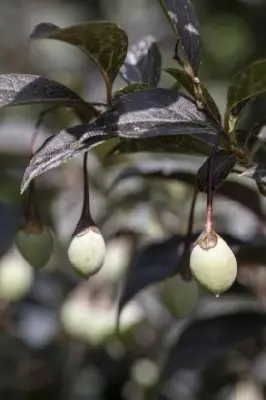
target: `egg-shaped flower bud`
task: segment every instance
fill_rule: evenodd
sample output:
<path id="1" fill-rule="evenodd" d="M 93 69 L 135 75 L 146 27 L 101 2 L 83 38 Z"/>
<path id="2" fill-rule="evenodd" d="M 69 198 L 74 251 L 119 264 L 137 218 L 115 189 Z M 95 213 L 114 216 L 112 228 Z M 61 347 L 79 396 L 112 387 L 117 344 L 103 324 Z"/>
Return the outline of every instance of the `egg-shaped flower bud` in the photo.
<path id="1" fill-rule="evenodd" d="M 195 244 L 191 253 L 190 260 L 190 268 L 193 275 L 198 282 L 209 291 L 217 295 L 222 293 L 229 289 L 236 279 L 237 273 L 237 262 L 234 254 L 225 241 L 217 234 L 213 232 L 210 242 L 206 233 L 203 233 Z"/>
<path id="2" fill-rule="evenodd" d="M 95 226 L 90 226 L 86 229 L 77 234 L 73 237 L 68 249 L 68 256 L 70 261 L 74 268 L 77 273 L 86 278 L 97 273 L 102 266 L 104 262 L 106 250 L 106 247 L 104 239 L 99 229 Z"/>
<path id="3" fill-rule="evenodd" d="M 183 280 L 181 276 L 177 275 L 162 282 L 161 289 L 160 293 L 163 304 L 172 316 L 177 319 L 184 318 L 191 314 L 196 307 L 198 302 L 199 293 L 198 284 L 194 279 L 187 281 Z"/>
<path id="4" fill-rule="evenodd" d="M 48 227 L 44 226 L 34 226 L 29 223 L 26 227 L 20 229 L 17 233 L 15 239 L 15 243 L 22 256 L 30 263 L 33 267 L 40 268 L 44 267 L 49 261 L 51 257 L 53 250 L 53 238 L 50 231 Z"/>
<path id="5" fill-rule="evenodd" d="M 6 301 L 17 301 L 24 297 L 28 292 L 33 281 L 33 268 L 18 254 L 14 254 L 8 255 L 1 261 L 0 270 L 0 298 Z"/>

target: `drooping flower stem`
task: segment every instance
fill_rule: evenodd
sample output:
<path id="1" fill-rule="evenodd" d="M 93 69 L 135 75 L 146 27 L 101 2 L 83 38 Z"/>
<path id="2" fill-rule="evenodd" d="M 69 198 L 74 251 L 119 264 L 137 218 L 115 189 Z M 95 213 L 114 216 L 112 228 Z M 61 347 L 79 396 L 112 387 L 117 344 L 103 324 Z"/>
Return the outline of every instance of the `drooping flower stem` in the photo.
<path id="1" fill-rule="evenodd" d="M 210 157 L 209 156 L 208 169 L 208 174 L 207 178 L 208 182 L 207 197 L 207 210 L 206 227 L 206 231 L 207 235 L 213 234 L 212 233 L 214 229 L 213 222 L 213 187 L 212 183 L 213 177 L 213 167 L 215 155 L 217 151 L 218 147 L 218 137 L 213 147 L 212 153 Z"/>
<path id="2" fill-rule="evenodd" d="M 88 154 L 87 151 L 84 155 L 83 160 L 83 203 L 81 215 L 73 235 L 74 236 L 90 226 L 95 226 L 95 224 L 92 218 L 90 208 L 89 182 L 88 178 L 87 163 Z"/>
<path id="3" fill-rule="evenodd" d="M 190 209 L 186 237 L 185 237 L 183 253 L 180 262 L 177 267 L 177 270 L 185 281 L 190 281 L 191 279 L 191 275 L 190 270 L 188 267 L 189 263 L 188 262 L 190 255 L 193 240 L 192 236 L 193 232 L 194 217 L 195 207 L 198 195 L 198 190 L 196 186 L 195 187 Z"/>

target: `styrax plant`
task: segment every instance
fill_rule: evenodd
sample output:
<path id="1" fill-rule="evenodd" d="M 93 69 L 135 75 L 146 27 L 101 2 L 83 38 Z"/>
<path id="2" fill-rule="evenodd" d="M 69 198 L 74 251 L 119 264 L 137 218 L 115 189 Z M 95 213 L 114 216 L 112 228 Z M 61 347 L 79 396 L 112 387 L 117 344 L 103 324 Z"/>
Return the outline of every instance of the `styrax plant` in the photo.
<path id="1" fill-rule="evenodd" d="M 23 177 L 21 193 L 25 191 L 35 177 L 77 156 L 86 153 L 93 148 L 113 139 L 115 143 L 110 155 L 139 152 L 181 153 L 203 155 L 204 161 L 197 174 L 195 196 L 193 200 L 187 238 L 185 242 L 183 258 L 189 263 L 190 252 L 190 271 L 186 268 L 179 271 L 185 280 L 191 280 L 191 274 L 205 287 L 216 294 L 220 294 L 229 288 L 235 279 L 237 271 L 235 256 L 224 240 L 215 232 L 212 207 L 213 193 L 232 172 L 253 178 L 261 191 L 265 191 L 265 168 L 262 156 L 264 144 L 259 135 L 264 122 L 256 120 L 253 129 L 239 132 L 239 122 L 245 114 L 252 99 L 266 90 L 266 60 L 255 61 L 234 76 L 227 92 L 227 103 L 225 115 L 221 117 L 218 107 L 200 78 L 199 71 L 201 59 L 201 35 L 196 13 L 190 0 L 158 0 L 176 38 L 176 45 L 173 52 L 176 68 L 162 69 L 161 53 L 153 36 L 145 37 L 129 49 L 127 33 L 115 23 L 99 21 L 87 22 L 61 29 L 50 23 L 42 23 L 36 26 L 30 40 L 53 39 L 79 47 L 95 64 L 101 73 L 106 87 L 106 101 L 103 112 L 97 103 L 90 103 L 63 85 L 40 76 L 16 74 L 0 75 L 0 101 L 2 106 L 21 105 L 31 103 L 43 103 L 52 108 L 62 106 L 72 108 L 80 119 L 82 124 L 61 131 L 47 139 L 32 157 Z M 73 242 L 79 236 L 78 252 L 69 250 L 70 258 L 83 275 L 90 276 L 88 263 L 93 262 L 93 272 L 98 270 L 103 262 L 105 245 L 99 230 L 95 225 L 90 215 L 86 167 L 84 167 L 84 199 L 83 214 L 74 233 Z M 192 236 L 194 206 L 198 192 L 207 193 L 206 225 L 198 239 Z M 121 297 L 120 308 L 135 294 L 128 289 L 128 282 L 132 280 L 133 268 L 130 272 Z M 81 251 L 86 252 L 87 245 L 81 250 L 80 244 L 90 231 L 90 236 L 97 236 L 96 242 L 91 244 L 92 254 L 84 253 L 81 257 Z M 158 87 L 162 71 L 171 75 L 175 82 L 171 88 Z M 111 89 L 118 74 L 125 80 L 126 86 L 115 92 Z M 168 277 L 164 271 L 155 278 L 162 281 Z M 90 260 L 93 254 L 98 257 L 97 262 Z"/>

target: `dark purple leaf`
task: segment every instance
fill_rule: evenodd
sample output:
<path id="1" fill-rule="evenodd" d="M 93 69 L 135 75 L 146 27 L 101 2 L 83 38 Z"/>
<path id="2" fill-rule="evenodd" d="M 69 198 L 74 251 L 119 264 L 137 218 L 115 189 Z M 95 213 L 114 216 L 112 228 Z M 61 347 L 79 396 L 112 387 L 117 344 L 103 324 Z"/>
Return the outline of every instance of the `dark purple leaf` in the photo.
<path id="1" fill-rule="evenodd" d="M 20 74 L 2 74 L 0 77 L 0 107 L 24 105 L 36 103 L 36 104 L 41 103 L 48 105 L 55 105 L 75 108 L 79 111 L 81 111 L 84 116 L 96 116 L 97 112 L 93 106 L 83 100 L 75 93 L 65 86 L 59 83 L 46 78 L 34 75 Z"/>
<path id="2" fill-rule="evenodd" d="M 160 89 L 156 88 L 132 93 L 122 96 L 114 103 L 112 107 L 103 114 L 91 124 L 77 126 L 64 131 L 58 135 L 53 137 L 49 143 L 49 147 L 45 146 L 42 147 L 42 153 L 37 153 L 33 158 L 29 167 L 26 171 L 22 186 L 24 191 L 32 178 L 46 171 L 91 148 L 91 140 L 98 142 L 115 137 L 141 140 L 151 138 L 161 137 L 161 140 L 168 136 L 181 134 L 200 135 L 213 134 L 214 138 L 219 131 L 219 127 L 213 123 L 203 111 L 198 110 L 195 103 L 183 94 L 167 89 Z"/>
<path id="3" fill-rule="evenodd" d="M 21 186 L 21 194 L 25 191 L 32 179 L 41 174 L 49 170 L 58 166 L 74 157 L 83 153 L 111 138 L 104 135 L 92 135 L 89 139 L 88 137 L 85 144 L 79 140 L 83 133 L 82 129 L 77 129 L 80 127 L 74 127 L 62 131 L 58 134 L 48 138 L 40 148 L 34 155 L 31 160 L 30 163 L 25 172 Z"/>
<path id="4" fill-rule="evenodd" d="M 194 97 L 195 95 L 194 90 L 194 86 L 192 78 L 182 70 L 181 69 L 167 68 L 165 71 L 168 73 L 182 85 L 187 91 L 190 94 Z M 207 89 L 203 84 L 200 84 L 203 95 L 205 106 L 208 112 L 220 123 L 221 123 L 221 115 L 219 110 L 214 100 Z"/>
<path id="5" fill-rule="evenodd" d="M 195 134 L 191 135 L 187 134 L 182 134 L 174 136 L 159 137 L 139 140 L 132 140 L 120 139 L 120 142 L 113 148 L 109 154 L 109 156 L 119 154 L 147 152 L 158 153 L 174 153 L 190 155 L 200 155 L 209 156 L 212 151 L 212 147 L 215 141 L 215 136 L 211 133 L 203 133 L 199 134 Z"/>
<path id="6" fill-rule="evenodd" d="M 180 246 L 183 240 L 182 236 L 174 236 L 167 240 L 153 243 L 147 246 L 137 253 L 130 266 L 129 267 L 119 302 L 119 315 L 127 303 L 142 290 L 146 287 L 154 283 L 159 282 L 167 278 L 173 274 L 181 255 Z"/>
<path id="7" fill-rule="evenodd" d="M 178 39 L 183 50 L 186 58 L 188 62 L 191 66 L 194 73 L 197 76 L 200 63 L 200 58 L 201 40 L 198 21 L 196 13 L 191 1 L 189 0 L 159 0 L 160 3 L 172 27 L 177 35 Z"/>
<path id="8" fill-rule="evenodd" d="M 145 37 L 131 47 L 128 52 L 123 66 L 121 67 L 120 72 L 124 80 L 128 83 L 144 83 L 148 84 L 153 87 L 156 87 L 159 82 L 161 74 L 162 59 L 160 51 L 156 42 L 155 38 L 149 35 Z"/>
<path id="9" fill-rule="evenodd" d="M 266 326 L 266 313 L 246 310 L 248 311 L 241 311 L 230 314 L 217 316 L 200 320 L 196 320 L 186 327 L 178 338 L 176 342 L 169 351 L 162 374 L 162 382 L 165 383 L 179 370 L 185 369 L 201 371 L 212 363 L 215 359 L 229 350 L 239 345 L 248 339 L 261 337 L 262 333 Z"/>
<path id="10" fill-rule="evenodd" d="M 233 169 L 236 163 L 236 156 L 231 152 L 224 150 L 220 150 L 215 153 L 213 160 L 212 171 L 212 190 L 214 191 L 227 177 Z M 209 184 L 208 179 L 209 174 L 210 156 L 199 169 L 197 175 L 197 186 L 200 192 L 208 193 Z"/>
<path id="11" fill-rule="evenodd" d="M 84 53 L 88 55 L 100 70 L 104 79 L 108 90 L 116 77 L 126 57 L 128 45 L 128 39 L 125 31 L 115 24 L 111 22 L 101 21 L 91 21 L 64 28 L 62 28 L 50 23 L 42 23 L 36 26 L 31 36 L 32 39 L 55 39 L 76 46 L 81 49 Z"/>

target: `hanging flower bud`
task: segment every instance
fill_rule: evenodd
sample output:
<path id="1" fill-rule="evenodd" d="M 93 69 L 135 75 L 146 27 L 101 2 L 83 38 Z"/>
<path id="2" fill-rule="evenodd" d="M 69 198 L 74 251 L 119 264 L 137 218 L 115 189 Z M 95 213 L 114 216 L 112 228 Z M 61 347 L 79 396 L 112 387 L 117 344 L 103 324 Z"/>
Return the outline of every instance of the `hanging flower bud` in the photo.
<path id="1" fill-rule="evenodd" d="M 212 233 L 208 234 L 204 232 L 200 235 L 193 248 L 190 258 L 190 268 L 193 275 L 200 284 L 208 290 L 218 296 L 222 293 L 229 289 L 236 279 L 237 271 L 237 262 L 234 254 L 227 244 L 216 232 L 212 231 Z"/>
<path id="2" fill-rule="evenodd" d="M 68 249 L 68 257 L 76 272 L 83 277 L 87 278 L 97 273 L 102 266 L 104 262 L 106 250 L 105 242 L 103 237 L 97 226 L 90 226 L 86 229 L 77 234 L 73 237 Z"/>
<path id="3" fill-rule="evenodd" d="M 25 258 L 28 263 L 37 268 L 42 268 L 47 264 L 51 257 L 53 250 L 53 238 L 49 228 L 44 225 L 40 217 L 38 210 L 38 203 L 36 199 L 35 188 L 32 181 L 29 188 L 29 196 L 26 203 L 24 213 L 24 222 L 22 226 L 18 231 L 15 237 L 15 243 L 22 256 Z"/>
<path id="4" fill-rule="evenodd" d="M 0 298 L 6 301 L 17 301 L 24 297 L 28 292 L 33 281 L 33 268 L 18 254 L 12 253 L 7 255 L 1 260 L 0 269 Z"/>
<path id="5" fill-rule="evenodd" d="M 94 222 L 91 216 L 89 191 L 87 167 L 87 154 L 85 152 L 83 166 L 83 179 L 84 189 L 83 206 L 80 218 L 73 234 L 71 242 L 68 249 L 68 257 L 74 268 L 77 273 L 85 278 L 87 278 L 97 273 L 102 266 L 104 262 L 106 250 L 106 247 L 104 239 L 99 229 Z"/>
<path id="6" fill-rule="evenodd" d="M 189 281 L 183 280 L 181 276 L 177 275 L 162 282 L 161 290 L 160 293 L 163 304 L 172 316 L 177 319 L 186 317 L 193 312 L 197 305 L 198 301 L 199 293 L 198 286 L 197 282 L 193 279 Z"/>
<path id="7" fill-rule="evenodd" d="M 49 229 L 46 226 L 36 225 L 30 222 L 18 231 L 15 238 L 15 243 L 22 256 L 34 267 L 38 268 L 42 268 L 47 264 L 51 257 L 53 250 L 53 239 Z"/>

